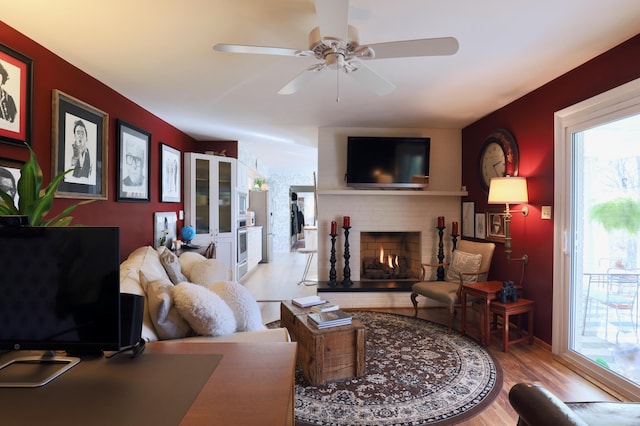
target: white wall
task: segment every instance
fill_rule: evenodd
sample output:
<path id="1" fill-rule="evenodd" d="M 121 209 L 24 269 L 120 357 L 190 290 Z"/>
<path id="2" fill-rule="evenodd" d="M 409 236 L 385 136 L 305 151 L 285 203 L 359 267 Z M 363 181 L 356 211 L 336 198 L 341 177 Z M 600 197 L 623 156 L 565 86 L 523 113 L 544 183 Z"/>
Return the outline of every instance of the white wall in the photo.
<path id="1" fill-rule="evenodd" d="M 349 234 L 351 279 L 359 281 L 359 231 L 406 231 L 422 233 L 422 257 L 424 262 L 436 261 L 438 245 L 436 222 L 438 216 L 445 216 L 447 226 L 445 233 L 445 253 L 447 257 L 451 250 L 451 221 L 460 221 L 461 209 L 461 131 L 457 129 L 402 129 L 358 128 L 321 128 L 319 132 L 318 153 L 318 272 L 320 281 L 328 281 L 330 249 L 329 229 L 331 220 L 336 220 L 340 226 L 344 215 L 351 217 L 351 229 Z M 431 138 L 430 159 L 430 183 L 427 191 L 378 191 L 347 189 L 343 179 L 346 169 L 347 136 L 418 136 Z M 336 243 L 338 280 L 342 280 L 344 264 L 343 253 L 344 235 L 340 227 Z M 430 195 L 437 191 L 437 195 Z"/>

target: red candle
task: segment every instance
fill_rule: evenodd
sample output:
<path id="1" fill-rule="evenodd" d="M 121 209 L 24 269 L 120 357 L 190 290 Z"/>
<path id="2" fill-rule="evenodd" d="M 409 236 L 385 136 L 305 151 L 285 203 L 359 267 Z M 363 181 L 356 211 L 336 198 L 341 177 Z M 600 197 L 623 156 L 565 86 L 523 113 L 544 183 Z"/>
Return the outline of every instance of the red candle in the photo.
<path id="1" fill-rule="evenodd" d="M 350 217 L 348 216 L 344 216 L 343 219 L 343 227 L 350 227 Z"/>
<path id="2" fill-rule="evenodd" d="M 336 235 L 337 233 L 337 225 L 336 221 L 332 221 L 331 224 L 331 230 L 330 235 Z"/>
<path id="3" fill-rule="evenodd" d="M 445 226 L 445 218 L 443 216 L 439 216 L 437 219 L 438 227 L 444 228 Z"/>
<path id="4" fill-rule="evenodd" d="M 454 222 L 456 221 L 452 222 L 452 234 L 454 235 L 458 235 L 458 222 Z"/>

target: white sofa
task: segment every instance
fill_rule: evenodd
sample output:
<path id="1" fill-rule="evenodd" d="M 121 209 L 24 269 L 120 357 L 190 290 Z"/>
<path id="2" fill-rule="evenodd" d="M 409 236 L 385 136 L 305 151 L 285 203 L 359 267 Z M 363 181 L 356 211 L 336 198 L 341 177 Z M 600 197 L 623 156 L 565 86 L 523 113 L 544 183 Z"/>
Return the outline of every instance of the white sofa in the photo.
<path id="1" fill-rule="evenodd" d="M 145 296 L 142 338 L 147 341 L 168 340 L 180 340 L 194 342 L 290 342 L 290 337 L 286 328 L 267 329 L 261 322 L 258 326 L 252 326 L 251 331 L 235 331 L 221 335 L 203 335 L 191 329 L 184 335 L 172 331 L 171 327 L 176 328 L 174 322 L 184 321 L 177 313 L 172 299 L 174 290 L 167 270 L 161 261 L 160 253 L 150 245 L 134 250 L 120 266 L 120 292 L 129 293 Z M 228 280 L 230 276 L 226 268 L 220 268 L 220 263 L 193 252 L 187 252 L 178 258 L 180 271 L 186 279 L 190 280 L 191 272 L 197 273 L 201 284 L 205 284 L 202 280 L 208 279 L 212 282 Z M 167 290 L 159 296 L 151 290 L 151 282 L 158 284 L 168 283 L 161 287 Z M 252 310 L 252 315 L 256 315 L 254 308 L 259 310 L 256 302 L 252 299 L 249 304 Z M 159 314 L 165 318 L 158 319 L 158 302 L 164 305 L 159 309 L 164 310 L 165 314 Z M 190 284 L 179 283 L 175 288 L 182 287 Z M 150 305 L 149 296 L 153 298 Z M 194 286 L 200 288 L 205 288 L 200 286 Z"/>

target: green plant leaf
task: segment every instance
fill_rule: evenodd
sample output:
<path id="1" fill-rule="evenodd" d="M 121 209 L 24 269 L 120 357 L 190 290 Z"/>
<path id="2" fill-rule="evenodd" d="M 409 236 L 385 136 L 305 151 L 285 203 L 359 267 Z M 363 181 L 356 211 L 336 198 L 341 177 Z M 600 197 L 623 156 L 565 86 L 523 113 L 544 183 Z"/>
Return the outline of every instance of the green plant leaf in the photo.
<path id="1" fill-rule="evenodd" d="M 13 215 L 18 214 L 18 210 L 15 206 L 13 198 L 6 193 L 2 190 L 0 190 L 0 215 Z"/>
<path id="2" fill-rule="evenodd" d="M 37 158 L 35 153 L 28 144 L 24 144 L 30 149 L 30 159 L 25 163 L 21 169 L 21 174 L 18 182 L 17 189 L 19 196 L 18 210 L 21 212 L 25 212 L 28 206 L 35 202 L 39 197 L 43 178 L 42 171 L 38 163 Z"/>
<path id="3" fill-rule="evenodd" d="M 84 200 L 86 201 L 79 202 L 73 205 L 69 206 L 65 209 L 59 214 L 52 218 L 46 221 L 42 222 L 43 226 L 68 226 L 73 218 L 68 216 L 73 210 L 79 206 L 91 203 L 96 200 Z M 67 224 L 60 225 L 64 222 Z"/>

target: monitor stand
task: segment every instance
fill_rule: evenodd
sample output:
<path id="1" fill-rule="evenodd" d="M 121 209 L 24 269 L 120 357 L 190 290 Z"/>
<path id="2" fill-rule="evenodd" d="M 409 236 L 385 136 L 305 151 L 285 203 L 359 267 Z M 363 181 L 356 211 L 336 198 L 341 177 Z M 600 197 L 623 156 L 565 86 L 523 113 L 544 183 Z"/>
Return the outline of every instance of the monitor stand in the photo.
<path id="1" fill-rule="evenodd" d="M 25 356 L 16 358 L 0 365 L 0 387 L 39 387 L 45 385 L 71 368 L 80 362 L 80 358 L 56 355 L 54 352 L 47 352 L 40 356 Z"/>

